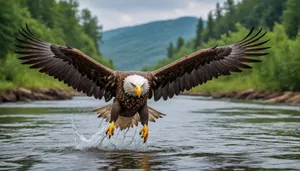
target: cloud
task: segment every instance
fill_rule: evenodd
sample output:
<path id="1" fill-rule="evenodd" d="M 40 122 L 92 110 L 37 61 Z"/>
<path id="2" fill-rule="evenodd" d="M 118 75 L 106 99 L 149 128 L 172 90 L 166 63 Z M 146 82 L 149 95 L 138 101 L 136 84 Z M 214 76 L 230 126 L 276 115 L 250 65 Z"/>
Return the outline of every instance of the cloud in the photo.
<path id="1" fill-rule="evenodd" d="M 118 0 L 79 0 L 79 9 L 88 8 L 94 15 L 98 16 L 99 24 L 103 25 L 103 30 L 108 30 L 126 26 L 130 26 L 144 23 L 152 21 L 159 20 L 172 19 L 184 16 L 192 16 L 201 17 L 206 19 L 209 11 L 215 8 L 216 3 L 219 2 L 222 6 L 225 0 L 151 0 L 147 1 L 135 0 L 128 0 L 124 1 Z"/>

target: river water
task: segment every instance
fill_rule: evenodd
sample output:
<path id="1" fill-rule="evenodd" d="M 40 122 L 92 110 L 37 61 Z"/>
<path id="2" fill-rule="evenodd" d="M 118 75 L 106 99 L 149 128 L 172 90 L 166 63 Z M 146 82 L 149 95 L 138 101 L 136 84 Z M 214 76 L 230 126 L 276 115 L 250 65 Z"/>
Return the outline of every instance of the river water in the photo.
<path id="1" fill-rule="evenodd" d="M 115 170 L 119 169 L 156 170 L 235 170 L 295 170 L 300 169 L 300 106 L 274 105 L 237 101 L 215 100 L 201 97 L 179 96 L 170 100 L 158 102 L 149 101 L 148 105 L 168 115 L 163 118 L 149 124 L 149 141 L 144 145 L 138 133 L 142 126 L 126 131 L 116 131 L 114 136 L 109 140 L 105 135 L 106 123 L 97 118 L 97 114 L 89 112 L 94 108 L 103 106 L 105 102 L 86 97 L 75 97 L 71 100 L 65 101 L 39 101 L 31 103 L 8 103 L 0 105 L 0 170 Z"/>

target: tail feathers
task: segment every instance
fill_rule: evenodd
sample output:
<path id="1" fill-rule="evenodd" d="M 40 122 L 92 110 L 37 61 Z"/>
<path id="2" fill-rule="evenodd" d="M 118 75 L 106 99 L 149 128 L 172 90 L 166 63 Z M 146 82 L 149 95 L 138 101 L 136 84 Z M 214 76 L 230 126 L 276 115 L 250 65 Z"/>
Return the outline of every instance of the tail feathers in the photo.
<path id="1" fill-rule="evenodd" d="M 92 112 L 97 112 L 95 113 L 99 114 L 98 118 L 102 118 L 106 119 L 106 122 L 108 122 L 110 118 L 111 113 L 110 113 L 112 108 L 112 104 L 110 104 L 103 107 L 99 108 L 93 110 Z"/>
<path id="2" fill-rule="evenodd" d="M 127 117 L 121 116 L 119 115 L 117 120 L 115 124 L 116 128 L 120 128 L 121 130 L 132 127 L 137 126 L 138 126 L 138 122 L 140 121 L 140 117 L 138 113 L 137 113 L 132 117 Z M 106 119 L 106 122 L 109 122 L 111 113 L 112 105 L 113 104 L 110 104 L 103 107 L 99 108 L 93 110 L 93 112 L 97 112 L 95 113 L 99 114 L 98 118 L 102 118 Z M 161 118 L 166 115 L 148 106 L 149 114 L 149 121 L 154 122 L 155 122 L 155 119 L 157 119 Z"/>
<path id="3" fill-rule="evenodd" d="M 149 114 L 149 121 L 154 122 L 155 122 L 155 119 L 158 119 L 164 117 L 162 116 L 166 116 L 166 114 L 164 114 L 148 106 Z"/>

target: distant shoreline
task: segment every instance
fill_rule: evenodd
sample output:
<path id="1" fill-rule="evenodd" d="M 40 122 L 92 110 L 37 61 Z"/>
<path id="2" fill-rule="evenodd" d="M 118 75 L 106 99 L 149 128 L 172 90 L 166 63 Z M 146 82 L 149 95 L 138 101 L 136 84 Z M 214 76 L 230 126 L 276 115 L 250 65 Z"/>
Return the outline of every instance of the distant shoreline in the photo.
<path id="1" fill-rule="evenodd" d="M 263 101 L 269 103 L 283 103 L 296 105 L 300 105 L 300 92 L 294 92 L 288 91 L 284 92 L 268 91 L 250 89 L 242 91 L 218 92 L 209 93 L 205 92 L 196 92 L 188 91 L 181 93 L 182 95 L 197 96 L 211 97 L 215 99 L 233 99 L 254 100 L 258 100 Z M 73 96 L 79 96 L 83 94 L 71 89 L 67 89 L 37 88 L 33 89 L 21 88 L 9 90 L 0 93 L 0 103 L 11 102 L 28 102 L 40 100 L 67 100 L 72 99 Z"/>
<path id="2" fill-rule="evenodd" d="M 7 91 L 0 92 L 0 103 L 11 102 L 20 102 L 20 101 L 24 102 L 28 102 L 40 100 L 65 100 L 72 99 L 72 97 L 78 95 L 82 95 L 82 94 L 74 90 L 70 89 L 63 89 L 43 88 L 36 88 L 32 89 L 22 88 L 16 88 L 18 89 L 5 90 Z"/>
<path id="3" fill-rule="evenodd" d="M 287 104 L 300 105 L 300 92 L 295 92 L 287 91 L 283 92 L 271 91 L 256 90 L 252 89 L 248 89 L 248 90 L 239 91 L 221 92 L 215 92 L 211 93 L 203 92 L 190 92 L 190 91 L 182 93 L 184 95 L 194 96 L 198 96 L 211 97 L 215 99 L 232 99 L 251 100 L 258 100 L 266 102 L 272 104 L 283 103 Z"/>

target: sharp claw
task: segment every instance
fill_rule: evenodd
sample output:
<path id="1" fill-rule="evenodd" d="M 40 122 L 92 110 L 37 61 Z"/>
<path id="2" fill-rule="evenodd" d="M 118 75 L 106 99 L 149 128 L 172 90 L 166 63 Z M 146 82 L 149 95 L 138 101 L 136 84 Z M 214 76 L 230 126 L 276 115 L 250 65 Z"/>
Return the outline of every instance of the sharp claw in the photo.
<path id="1" fill-rule="evenodd" d="M 144 126 L 140 132 L 141 138 L 145 139 L 144 140 L 144 144 L 147 140 L 148 138 L 148 127 L 149 126 L 145 125 Z"/>
<path id="2" fill-rule="evenodd" d="M 106 131 L 106 135 L 110 136 L 109 137 L 109 140 L 113 134 L 114 136 L 114 122 L 112 122 L 109 126 Z"/>

